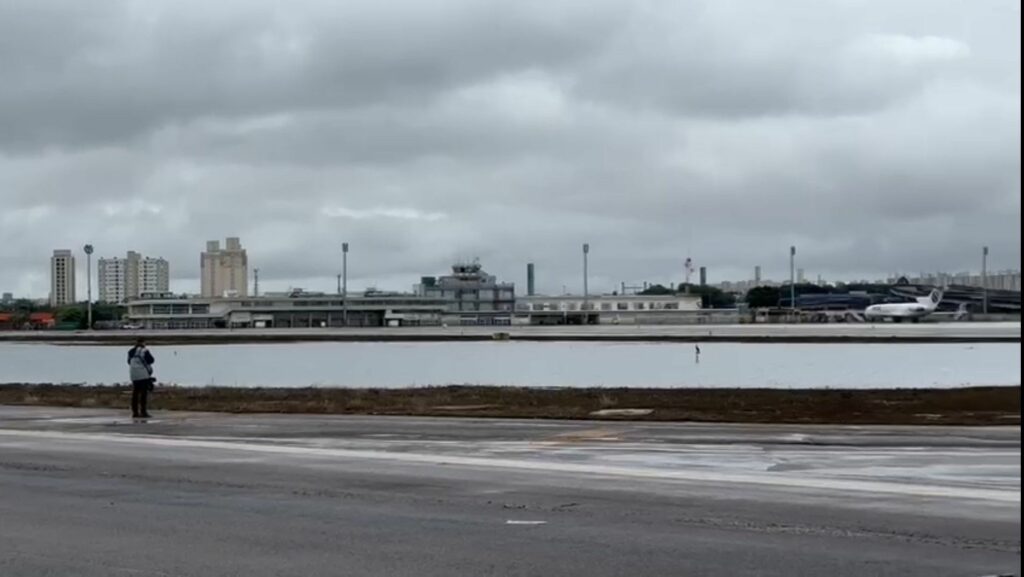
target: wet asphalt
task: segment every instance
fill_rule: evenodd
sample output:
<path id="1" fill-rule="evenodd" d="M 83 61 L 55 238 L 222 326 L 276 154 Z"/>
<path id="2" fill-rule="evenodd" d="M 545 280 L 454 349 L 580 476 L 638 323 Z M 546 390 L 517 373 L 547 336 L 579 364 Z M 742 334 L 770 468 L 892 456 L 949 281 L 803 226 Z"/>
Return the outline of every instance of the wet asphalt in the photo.
<path id="1" fill-rule="evenodd" d="M 240 415 L 158 412 L 150 422 L 135 422 L 116 411 L 0 406 L 0 575 L 249 575 L 439 576 L 444 575 L 698 575 L 975 576 L 1020 573 L 1020 428 L 755 426 L 375 417 Z"/>

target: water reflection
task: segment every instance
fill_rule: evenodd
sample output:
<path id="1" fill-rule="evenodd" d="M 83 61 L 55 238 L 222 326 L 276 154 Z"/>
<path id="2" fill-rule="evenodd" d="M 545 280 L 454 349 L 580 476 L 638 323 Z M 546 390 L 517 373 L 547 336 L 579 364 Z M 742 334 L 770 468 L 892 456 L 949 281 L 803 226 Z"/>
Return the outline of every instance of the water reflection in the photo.
<path id="1" fill-rule="evenodd" d="M 943 387 L 1020 384 L 1020 346 L 1015 344 L 757 344 L 730 343 L 675 344 L 558 342 L 554 343 L 507 342 L 363 343 L 323 343 L 155 346 L 158 379 L 184 385 L 257 386 L 338 386 L 395 387 L 449 384 L 477 384 L 541 386 L 758 387 L 788 388 L 805 387 Z M 120 347 L 2 343 L 0 347 L 0 382 L 78 382 L 91 384 L 120 382 L 126 379 L 125 353 Z"/>

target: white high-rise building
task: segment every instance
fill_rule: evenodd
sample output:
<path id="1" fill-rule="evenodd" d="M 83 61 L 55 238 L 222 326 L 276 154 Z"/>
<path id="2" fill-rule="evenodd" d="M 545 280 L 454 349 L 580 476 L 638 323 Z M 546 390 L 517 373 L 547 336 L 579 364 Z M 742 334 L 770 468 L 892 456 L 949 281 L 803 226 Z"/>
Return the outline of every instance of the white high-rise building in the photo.
<path id="1" fill-rule="evenodd" d="M 51 261 L 51 281 L 50 302 L 51 306 L 64 306 L 76 302 L 75 283 L 75 260 L 71 250 L 63 249 L 53 250 Z"/>
<path id="2" fill-rule="evenodd" d="M 144 293 L 169 291 L 169 262 L 162 258 L 142 257 L 139 253 L 129 250 L 125 258 L 101 258 L 98 265 L 99 287 L 99 301 L 111 303 L 119 303 L 138 298 Z"/>
<path id="3" fill-rule="evenodd" d="M 99 258 L 98 263 L 98 301 L 109 303 L 120 303 L 125 301 L 129 292 L 129 279 L 138 276 L 129 272 L 129 269 L 137 271 L 138 254 L 133 252 L 128 252 L 127 258 Z"/>
<path id="4" fill-rule="evenodd" d="M 169 292 L 169 263 L 161 257 L 155 258 L 146 257 L 142 259 L 139 266 L 138 285 L 139 294 L 158 292 Z"/>
<path id="5" fill-rule="evenodd" d="M 220 247 L 219 241 L 208 241 L 206 251 L 201 254 L 201 293 L 203 297 L 210 298 L 248 296 L 248 267 L 246 250 L 242 248 L 238 237 L 228 237 L 224 249 Z"/>

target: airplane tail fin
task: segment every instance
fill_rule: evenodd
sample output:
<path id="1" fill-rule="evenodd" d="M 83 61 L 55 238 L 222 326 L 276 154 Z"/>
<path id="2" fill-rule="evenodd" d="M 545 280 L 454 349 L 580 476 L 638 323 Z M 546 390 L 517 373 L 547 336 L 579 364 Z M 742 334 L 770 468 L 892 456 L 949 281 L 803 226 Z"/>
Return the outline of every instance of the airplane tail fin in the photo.
<path id="1" fill-rule="evenodd" d="M 934 289 L 926 296 L 917 298 L 917 301 L 923 304 L 928 305 L 937 306 L 942 299 L 943 293 L 940 289 Z"/>

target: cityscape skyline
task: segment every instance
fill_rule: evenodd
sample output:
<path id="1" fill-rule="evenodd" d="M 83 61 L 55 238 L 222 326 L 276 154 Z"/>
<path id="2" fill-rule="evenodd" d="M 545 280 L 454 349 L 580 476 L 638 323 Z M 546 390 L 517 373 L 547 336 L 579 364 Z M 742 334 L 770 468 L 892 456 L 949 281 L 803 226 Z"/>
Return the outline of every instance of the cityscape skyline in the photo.
<path id="1" fill-rule="evenodd" d="M 804 282 L 821 284 L 850 283 L 894 283 L 900 276 L 924 284 L 961 284 L 980 287 L 980 271 L 891 273 L 880 276 L 838 279 L 817 275 L 812 279 L 801 266 L 796 274 L 798 284 Z M 242 267 L 240 277 L 227 266 L 218 283 L 234 282 L 234 288 L 226 287 L 218 295 L 231 294 L 244 297 L 251 292 L 252 283 L 246 250 L 242 248 L 239 237 L 228 237 L 224 249 L 215 241 L 206 241 L 206 250 L 201 252 L 201 263 L 213 262 L 225 255 L 235 254 Z M 763 273 L 765 266 L 755 265 L 746 279 L 734 280 L 718 280 L 711 276 L 706 284 L 731 292 L 744 292 L 755 286 L 776 286 L 788 284 L 788 278 L 773 279 Z M 658 274 L 646 280 L 619 280 L 605 288 L 601 283 L 607 284 L 608 277 L 589 277 L 596 294 L 608 294 L 621 291 L 623 286 L 635 291 L 646 285 L 676 286 L 685 281 L 685 269 L 671 279 L 658 279 Z M 353 292 L 373 289 L 408 291 L 417 285 L 423 276 L 437 274 L 436 270 L 418 272 L 396 283 L 380 282 L 385 279 L 350 277 Z M 293 279 L 268 279 L 264 276 L 260 279 L 263 292 L 279 292 L 300 288 L 305 290 L 332 293 L 328 280 L 336 280 L 337 276 L 306 279 L 320 281 L 304 284 Z M 153 261 L 153 268 L 162 262 L 164 278 L 156 285 L 145 285 L 146 290 L 137 292 L 163 291 L 204 296 L 214 296 L 213 292 L 186 288 L 192 283 L 188 280 L 175 279 L 166 273 L 168 262 L 161 257 L 157 259 L 146 258 L 142 260 Z M 1020 269 L 990 267 L 988 271 L 989 288 L 995 289 L 1020 290 Z M 543 278 L 535 264 L 523 261 L 522 281 L 516 275 L 496 276 L 517 286 L 517 294 L 527 294 L 527 266 L 533 266 L 536 281 Z M 122 259 L 101 257 L 97 263 L 97 302 L 110 302 L 104 284 L 103 263 Z M 564 282 L 560 288 L 550 283 L 539 282 L 539 287 L 555 287 L 536 292 L 545 295 L 581 294 L 581 290 L 573 290 Z M 77 273 L 78 264 L 83 264 L 85 259 L 74 259 L 74 251 L 55 249 L 52 254 L 71 258 L 74 270 L 70 273 L 80 284 L 86 275 Z M 85 295 L 85 286 L 75 288 L 75 295 Z M 19 298 L 41 299 L 40 295 L 18 295 Z M 133 255 L 141 259 L 141 255 L 133 251 L 127 251 L 129 261 Z M 55 281 L 53 276 L 54 262 L 51 258 L 51 287 Z M 699 280 L 691 275 L 691 282 L 698 284 Z M 52 291 L 45 297 L 52 302 Z M 714 268 L 704 265 L 711 274 Z M 464 258 L 460 262 L 473 260 Z"/>

